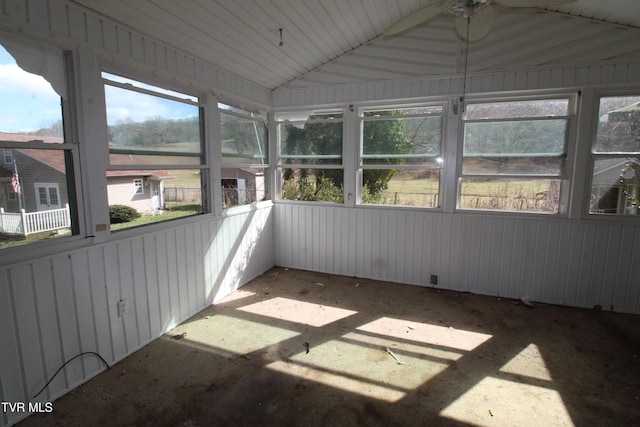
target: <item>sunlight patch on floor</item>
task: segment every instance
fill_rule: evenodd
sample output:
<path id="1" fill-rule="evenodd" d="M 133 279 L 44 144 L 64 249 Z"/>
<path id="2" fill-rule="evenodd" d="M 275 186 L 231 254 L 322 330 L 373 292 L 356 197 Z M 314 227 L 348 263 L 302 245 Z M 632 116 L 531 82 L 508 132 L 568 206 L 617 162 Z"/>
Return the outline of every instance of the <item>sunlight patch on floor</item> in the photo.
<path id="1" fill-rule="evenodd" d="M 185 337 L 185 341 L 189 341 L 207 346 L 220 348 L 229 352 L 240 354 L 246 354 L 292 338 L 300 334 L 297 332 L 257 322 L 224 315 L 215 315 L 201 321 L 206 323 L 203 328 L 191 328 Z M 174 331 L 180 333 L 179 328 Z"/>
<path id="2" fill-rule="evenodd" d="M 470 351 L 487 341 L 492 337 L 492 335 L 437 325 L 411 322 L 403 319 L 398 319 L 386 317 L 382 317 L 374 321 L 358 327 L 357 330 L 376 334 L 380 334 L 405 340 L 415 341 L 420 343 L 427 344 L 465 351 Z"/>
<path id="3" fill-rule="evenodd" d="M 270 299 L 238 308 L 238 310 L 263 316 L 316 327 L 321 327 L 358 313 L 354 311 L 325 305 L 321 305 L 280 297 Z"/>
<path id="4" fill-rule="evenodd" d="M 438 362 L 422 360 L 407 353 L 400 352 L 396 347 L 393 351 L 401 362 L 396 361 L 382 346 L 351 343 L 338 339 L 329 341 L 311 349 L 310 354 L 299 354 L 292 357 L 292 361 L 306 364 L 325 371 L 347 377 L 359 378 L 368 383 L 377 383 L 385 385 L 397 390 L 413 390 L 440 373 L 450 365 L 443 361 Z"/>
<path id="5" fill-rule="evenodd" d="M 552 389 L 499 378 L 489 377 L 483 379 L 440 412 L 441 416 L 471 425 L 477 426 L 522 425 L 563 425 L 570 426 L 574 425 L 558 391 Z M 540 400 L 547 403 L 543 405 L 539 405 Z"/>
<path id="6" fill-rule="evenodd" d="M 500 372 L 513 374 L 525 377 L 535 378 L 540 380 L 553 381 L 551 374 L 546 365 L 539 349 L 535 344 L 529 344 L 526 348 L 504 365 L 500 370 Z"/>
<path id="7" fill-rule="evenodd" d="M 346 341 L 353 341 L 375 346 L 381 349 L 388 347 L 400 358 L 402 362 L 411 364 L 425 358 L 434 361 L 456 361 L 462 357 L 463 353 L 422 344 L 412 344 L 411 342 L 399 341 L 383 336 L 375 336 L 358 333 L 348 333 L 342 336 Z"/>

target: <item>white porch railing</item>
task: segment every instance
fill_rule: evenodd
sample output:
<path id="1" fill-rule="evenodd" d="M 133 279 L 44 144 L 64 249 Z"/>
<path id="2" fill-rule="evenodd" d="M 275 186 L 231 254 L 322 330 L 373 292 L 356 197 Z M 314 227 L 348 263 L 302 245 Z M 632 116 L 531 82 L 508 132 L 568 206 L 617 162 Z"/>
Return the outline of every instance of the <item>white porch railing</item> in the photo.
<path id="1" fill-rule="evenodd" d="M 25 236 L 35 233 L 57 230 L 70 227 L 71 223 L 69 209 L 69 205 L 66 203 L 65 208 L 43 211 L 26 213 L 24 209 L 17 213 L 11 213 L 5 212 L 3 208 L 0 208 L 0 231 L 9 234 L 21 234 Z"/>

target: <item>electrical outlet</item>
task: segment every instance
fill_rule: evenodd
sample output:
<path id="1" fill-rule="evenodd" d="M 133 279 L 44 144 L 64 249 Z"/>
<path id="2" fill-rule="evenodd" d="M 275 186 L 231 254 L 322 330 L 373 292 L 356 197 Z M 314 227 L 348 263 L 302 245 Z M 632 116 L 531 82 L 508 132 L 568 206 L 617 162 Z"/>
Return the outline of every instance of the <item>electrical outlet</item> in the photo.
<path id="1" fill-rule="evenodd" d="M 125 299 L 118 301 L 117 305 L 118 315 L 120 317 L 121 317 L 128 312 L 128 307 L 127 300 Z"/>
<path id="2" fill-rule="evenodd" d="M 430 284 L 436 286 L 437 286 L 438 282 L 438 277 L 439 276 L 431 274 L 433 275 L 430 275 Z"/>

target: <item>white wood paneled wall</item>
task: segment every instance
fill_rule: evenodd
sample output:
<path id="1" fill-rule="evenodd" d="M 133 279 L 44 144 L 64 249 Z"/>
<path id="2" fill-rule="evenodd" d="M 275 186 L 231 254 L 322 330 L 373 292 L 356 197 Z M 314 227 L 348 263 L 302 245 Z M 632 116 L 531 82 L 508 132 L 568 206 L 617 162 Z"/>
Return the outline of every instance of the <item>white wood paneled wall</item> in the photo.
<path id="1" fill-rule="evenodd" d="M 640 314 L 640 225 L 622 225 L 548 218 L 528 218 L 498 215 L 466 214 L 461 213 L 451 214 L 414 210 L 400 210 L 288 204 L 282 203 L 275 206 L 276 262 L 279 266 L 425 286 L 429 286 L 430 274 L 438 275 L 438 288 L 511 298 L 527 298 L 533 301 L 589 308 L 600 306 L 605 310 Z"/>
<path id="2" fill-rule="evenodd" d="M 166 222 L 163 230 L 136 237 L 116 240 L 108 243 L 0 268 L 0 400 L 4 402 L 43 402 L 50 401 L 106 369 L 97 357 L 89 355 L 76 359 L 57 375 L 46 391 L 33 401 L 34 396 L 64 362 L 82 352 L 96 351 L 110 364 L 119 361 L 178 324 L 274 265 L 272 206 L 233 215 L 174 227 Z M 1 425 L 10 425 L 26 415 L 2 412 Z M 118 317 L 117 302 L 126 298 L 129 309 L 124 316 Z"/>
<path id="3" fill-rule="evenodd" d="M 468 95 L 474 94 L 517 91 L 594 87 L 607 85 L 621 87 L 640 84 L 640 62 L 630 62 L 587 65 L 550 66 L 524 70 L 514 70 L 468 75 L 466 89 Z M 370 82 L 327 87 L 320 87 L 286 90 L 277 90 L 272 93 L 272 107 L 277 108 L 289 108 L 305 106 L 352 104 L 362 102 L 417 99 L 427 97 L 457 95 L 462 92 L 463 80 L 461 75 L 448 76 L 419 79 Z"/>

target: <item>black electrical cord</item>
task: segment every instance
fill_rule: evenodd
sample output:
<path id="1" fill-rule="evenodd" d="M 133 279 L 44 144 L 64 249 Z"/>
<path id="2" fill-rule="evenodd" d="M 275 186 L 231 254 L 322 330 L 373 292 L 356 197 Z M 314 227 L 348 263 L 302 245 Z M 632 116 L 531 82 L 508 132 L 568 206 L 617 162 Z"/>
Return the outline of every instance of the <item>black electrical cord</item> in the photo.
<path id="1" fill-rule="evenodd" d="M 32 399 L 34 399 L 40 395 L 48 386 L 53 380 L 60 371 L 69 363 L 75 359 L 84 355 L 88 354 L 92 354 L 98 357 L 105 365 L 110 370 L 110 366 L 101 355 L 96 352 L 91 351 L 87 351 L 79 354 L 66 361 L 54 374 L 46 383 L 39 392 L 34 395 Z"/>

